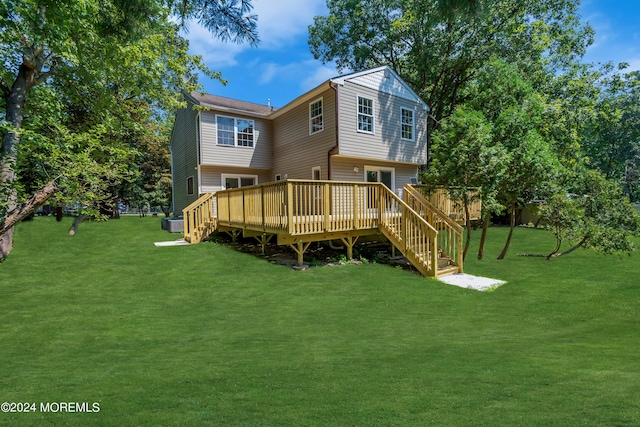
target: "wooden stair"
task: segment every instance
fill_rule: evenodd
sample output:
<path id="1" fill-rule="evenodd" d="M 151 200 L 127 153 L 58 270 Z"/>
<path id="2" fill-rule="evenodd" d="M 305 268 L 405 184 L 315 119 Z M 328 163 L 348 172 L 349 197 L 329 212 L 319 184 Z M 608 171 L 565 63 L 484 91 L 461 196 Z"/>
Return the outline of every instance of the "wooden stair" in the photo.
<path id="1" fill-rule="evenodd" d="M 365 199 L 364 191 L 358 191 L 359 182 L 353 185 L 353 191 L 347 199 L 353 200 L 354 218 L 363 205 L 377 212 L 377 219 L 361 218 L 354 221 L 346 233 L 354 233 L 356 241 L 360 227 L 367 233 L 378 228 L 387 238 L 422 275 L 434 277 L 462 272 L 462 228 L 410 186 L 406 185 L 404 201 L 385 186 L 380 184 L 369 189 Z M 261 233 L 262 237 L 269 234 L 291 239 L 310 238 L 317 239 L 329 233 L 331 224 L 330 185 L 346 185 L 338 182 L 325 182 L 325 200 L 323 228 L 298 230 L 293 207 L 304 208 L 300 201 L 317 199 L 296 199 L 297 193 L 291 189 L 294 184 L 301 188 L 307 185 L 319 185 L 315 182 L 309 184 L 305 181 L 270 183 L 250 187 L 242 192 L 226 190 L 221 192 L 205 194 L 183 210 L 185 240 L 190 243 L 199 243 L 218 228 L 218 219 L 213 208 L 214 199 L 226 195 L 225 203 L 217 202 L 220 227 Z M 352 242 L 353 235 L 342 238 Z M 269 217 L 267 210 L 276 212 Z M 368 202 L 358 201 L 358 196 Z M 299 251 L 304 252 L 304 245 Z"/>
<path id="2" fill-rule="evenodd" d="M 217 221 L 213 211 L 213 200 L 216 193 L 209 193 L 202 196 L 193 203 L 183 210 L 184 226 L 184 240 L 190 243 L 199 243 L 206 237 L 215 231 L 217 226 Z"/>

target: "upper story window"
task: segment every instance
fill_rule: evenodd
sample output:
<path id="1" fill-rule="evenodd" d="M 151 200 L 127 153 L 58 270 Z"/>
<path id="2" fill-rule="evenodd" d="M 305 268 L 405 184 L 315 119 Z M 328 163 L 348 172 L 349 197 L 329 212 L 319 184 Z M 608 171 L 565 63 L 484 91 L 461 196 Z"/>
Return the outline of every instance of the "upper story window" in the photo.
<path id="1" fill-rule="evenodd" d="M 414 110 L 405 108 L 401 108 L 401 138 L 405 140 L 409 140 L 414 141 Z"/>
<path id="2" fill-rule="evenodd" d="M 243 119 L 221 116 L 216 116 L 217 132 L 217 141 L 218 145 L 223 145 L 245 147 L 254 147 L 254 121 L 252 120 Z"/>
<path id="3" fill-rule="evenodd" d="M 361 132 L 374 133 L 374 117 L 373 100 L 371 99 L 358 96 L 358 131 Z"/>
<path id="4" fill-rule="evenodd" d="M 310 113 L 309 118 L 309 133 L 312 134 L 319 132 L 323 130 L 323 99 L 321 98 L 309 104 L 309 109 Z"/>

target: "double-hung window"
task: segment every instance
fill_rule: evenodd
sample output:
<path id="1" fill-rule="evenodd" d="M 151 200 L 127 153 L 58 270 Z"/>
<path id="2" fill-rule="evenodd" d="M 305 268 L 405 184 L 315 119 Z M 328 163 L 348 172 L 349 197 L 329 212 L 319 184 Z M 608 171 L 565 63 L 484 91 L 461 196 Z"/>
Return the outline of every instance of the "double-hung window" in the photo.
<path id="1" fill-rule="evenodd" d="M 374 133 L 374 114 L 373 99 L 358 96 L 358 112 L 357 123 L 359 132 Z"/>
<path id="2" fill-rule="evenodd" d="M 323 99 L 321 98 L 309 104 L 309 135 L 319 132 L 323 130 Z"/>
<path id="3" fill-rule="evenodd" d="M 258 178 L 256 175 L 247 175 L 225 174 L 221 174 L 223 188 L 226 189 L 244 187 L 257 184 Z"/>
<path id="4" fill-rule="evenodd" d="M 243 119 L 221 116 L 216 116 L 217 132 L 217 141 L 218 145 L 222 145 L 254 148 L 254 121 L 252 120 Z"/>
<path id="5" fill-rule="evenodd" d="M 401 107 L 401 139 L 405 140 L 409 140 L 414 141 L 414 110 Z"/>

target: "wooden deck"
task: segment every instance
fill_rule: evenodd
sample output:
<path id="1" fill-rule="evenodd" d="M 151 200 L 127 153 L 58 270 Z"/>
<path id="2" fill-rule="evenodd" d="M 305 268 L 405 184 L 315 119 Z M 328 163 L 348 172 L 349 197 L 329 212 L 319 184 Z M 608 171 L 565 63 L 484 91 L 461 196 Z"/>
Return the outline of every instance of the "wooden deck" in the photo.
<path id="1" fill-rule="evenodd" d="M 186 240 L 193 243 L 200 241 L 215 229 L 260 238 L 263 245 L 276 235 L 278 245 L 289 245 L 297 252 L 299 265 L 303 263 L 303 255 L 310 242 L 341 239 L 347 248 L 347 256 L 351 259 L 353 246 L 361 236 L 382 234 L 406 256 L 422 274 L 430 276 L 453 272 L 462 272 L 462 228 L 437 207 L 424 198 L 419 190 L 410 186 L 405 186 L 405 200 L 401 200 L 383 184 L 328 181 L 287 180 L 227 190 L 204 196 L 184 210 Z M 213 202 L 215 197 L 217 210 L 213 213 Z"/>

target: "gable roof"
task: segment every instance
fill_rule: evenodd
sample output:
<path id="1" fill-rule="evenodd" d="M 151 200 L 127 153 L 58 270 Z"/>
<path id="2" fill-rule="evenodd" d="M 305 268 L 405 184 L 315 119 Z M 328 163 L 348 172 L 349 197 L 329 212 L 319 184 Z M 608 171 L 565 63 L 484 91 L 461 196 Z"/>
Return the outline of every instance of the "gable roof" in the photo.
<path id="1" fill-rule="evenodd" d="M 267 116 L 276 110 L 274 107 L 266 105 L 248 102 L 209 94 L 205 94 L 198 92 L 193 92 L 189 95 L 199 104 L 206 107 L 214 107 L 217 109 L 226 109 L 232 111 L 244 113 L 250 113 L 254 115 Z"/>
<path id="2" fill-rule="evenodd" d="M 332 84 L 343 85 L 347 82 L 359 85 L 415 102 L 421 105 L 425 111 L 430 111 L 427 105 L 389 66 L 385 65 L 376 68 L 339 76 L 325 81 L 313 89 L 301 95 L 281 108 L 232 99 L 214 95 L 193 92 L 189 95 L 194 101 L 203 106 L 239 113 L 270 118 L 274 118 L 316 96 Z"/>
<path id="3" fill-rule="evenodd" d="M 330 79 L 334 83 L 342 85 L 348 82 L 376 90 L 380 92 L 389 94 L 421 104 L 424 110 L 430 110 L 427 105 L 396 72 L 388 66 L 384 65 L 379 67 L 349 74 Z"/>

